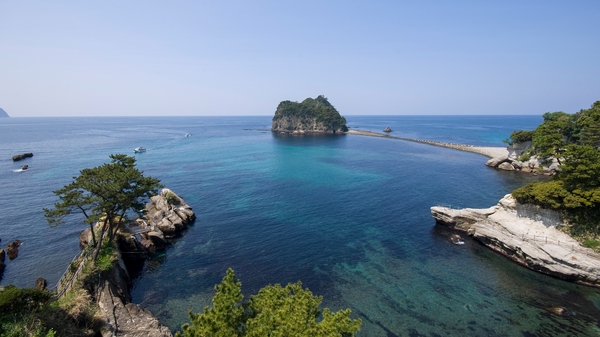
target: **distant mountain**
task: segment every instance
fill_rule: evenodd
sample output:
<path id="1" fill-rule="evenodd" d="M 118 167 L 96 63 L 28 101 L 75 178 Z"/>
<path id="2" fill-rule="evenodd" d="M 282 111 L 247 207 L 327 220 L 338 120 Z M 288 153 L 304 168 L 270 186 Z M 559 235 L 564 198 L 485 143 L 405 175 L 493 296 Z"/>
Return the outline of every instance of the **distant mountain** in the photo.
<path id="1" fill-rule="evenodd" d="M 5 117 L 10 117 L 1 107 L 0 110 L 0 118 Z"/>

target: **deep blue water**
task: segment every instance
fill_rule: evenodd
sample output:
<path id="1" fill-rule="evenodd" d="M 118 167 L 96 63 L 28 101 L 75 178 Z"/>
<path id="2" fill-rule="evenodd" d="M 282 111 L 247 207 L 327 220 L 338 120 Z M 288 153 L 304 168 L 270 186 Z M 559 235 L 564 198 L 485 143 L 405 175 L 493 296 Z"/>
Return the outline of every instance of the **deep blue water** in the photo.
<path id="1" fill-rule="evenodd" d="M 103 164 L 113 152 L 133 155 L 133 147 L 146 146 L 147 152 L 136 155 L 139 168 L 179 194 L 195 209 L 198 220 L 161 256 L 149 261 L 135 283 L 132 299 L 152 311 L 173 330 L 186 321 L 188 308 L 199 311 L 211 301 L 214 286 L 230 266 L 242 282 L 246 297 L 268 284 L 302 281 L 314 294 L 324 296 L 323 305 L 334 309 L 351 308 L 354 316 L 364 320 L 360 336 L 596 336 L 600 334 L 600 291 L 562 281 L 524 269 L 467 238 L 464 247 L 451 244 L 448 230 L 436 227 L 428 208 L 435 204 L 450 204 L 461 207 L 488 207 L 531 178 L 526 175 L 497 171 L 483 165 L 487 159 L 481 155 L 397 140 L 350 135 L 340 136 L 287 136 L 270 133 L 270 117 L 24 118 L 0 119 L 0 179 L 5 192 L 1 194 L 0 237 L 3 245 L 18 238 L 23 241 L 18 259 L 8 262 L 1 285 L 33 286 L 36 277 L 45 277 L 53 286 L 78 250 L 78 235 L 85 227 L 77 217 L 57 228 L 49 228 L 41 210 L 57 201 L 51 191 L 66 185 L 81 169 Z M 391 126 L 395 136 L 488 146 L 503 146 L 502 141 L 515 129 L 534 129 L 541 121 L 541 116 L 347 116 L 349 127 L 375 131 Z M 34 157 L 14 164 L 10 157 L 21 152 L 34 152 Z M 565 306 L 571 314 L 557 317 L 544 308 Z M 25 164 L 31 166 L 27 172 L 12 172 Z"/>

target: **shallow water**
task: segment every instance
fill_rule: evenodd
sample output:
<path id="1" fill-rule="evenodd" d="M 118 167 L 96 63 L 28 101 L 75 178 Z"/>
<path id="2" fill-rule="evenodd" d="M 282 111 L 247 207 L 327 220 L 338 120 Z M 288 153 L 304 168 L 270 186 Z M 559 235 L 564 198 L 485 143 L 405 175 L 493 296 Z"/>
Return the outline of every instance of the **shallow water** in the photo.
<path id="1" fill-rule="evenodd" d="M 489 336 L 595 336 L 599 334 L 600 291 L 568 283 L 521 268 L 465 237 L 463 246 L 451 244 L 449 230 L 435 226 L 428 207 L 444 203 L 459 207 L 490 207 L 507 193 L 531 179 L 526 175 L 497 171 L 482 165 L 488 159 L 480 155 L 404 141 L 358 136 L 287 136 L 270 133 L 270 117 L 178 117 L 174 118 L 94 118 L 14 119 L 0 121 L 1 154 L 0 175 L 6 189 L 0 200 L 5 209 L 0 230 L 2 245 L 17 238 L 24 242 L 18 259 L 9 261 L 1 284 L 31 285 L 39 275 L 55 284 L 77 250 L 77 236 L 84 227 L 77 218 L 58 228 L 48 228 L 41 210 L 56 201 L 51 191 L 64 185 L 83 168 L 102 164 L 112 152 L 132 154 L 135 147 L 144 145 L 148 152 L 135 154 L 140 169 L 158 179 L 185 199 L 196 210 L 197 222 L 162 255 L 148 262 L 135 283 L 132 298 L 156 314 L 162 322 L 174 330 L 187 320 L 187 309 L 199 311 L 211 301 L 214 285 L 220 281 L 228 267 L 234 268 L 247 296 L 268 284 L 300 281 L 315 294 L 324 296 L 323 305 L 334 309 L 351 308 L 354 316 L 364 320 L 359 336 Z M 368 117 L 347 116 L 349 126 L 377 132 L 390 125 L 396 136 L 487 146 L 500 146 L 513 129 L 533 129 L 542 118 L 530 116 L 427 116 L 390 116 Z M 24 152 L 34 152 L 34 157 L 14 164 L 9 157 Z M 568 308 L 568 315 L 558 316 L 544 309 L 559 306 Z M 28 172 L 11 172 L 25 164 L 30 164 Z"/>

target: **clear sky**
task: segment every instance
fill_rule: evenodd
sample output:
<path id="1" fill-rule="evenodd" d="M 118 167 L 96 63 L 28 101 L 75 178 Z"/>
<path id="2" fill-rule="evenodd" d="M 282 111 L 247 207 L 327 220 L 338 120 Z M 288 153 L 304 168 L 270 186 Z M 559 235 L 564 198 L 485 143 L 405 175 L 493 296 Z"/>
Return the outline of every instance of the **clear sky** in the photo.
<path id="1" fill-rule="evenodd" d="M 508 0 L 380 1 L 21 1 L 0 0 L 0 106 L 12 117 L 45 116 L 79 116 L 272 115 L 281 100 L 299 101 L 322 94 L 344 115 L 507 114 L 541 114 L 548 111 L 577 112 L 600 99 L 600 1 Z"/>

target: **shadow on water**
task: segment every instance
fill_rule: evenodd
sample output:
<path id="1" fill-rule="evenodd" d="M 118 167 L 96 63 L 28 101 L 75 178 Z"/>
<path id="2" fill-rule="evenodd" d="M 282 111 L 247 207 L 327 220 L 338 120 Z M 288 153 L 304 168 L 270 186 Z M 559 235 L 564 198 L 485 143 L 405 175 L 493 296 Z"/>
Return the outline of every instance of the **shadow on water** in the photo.
<path id="1" fill-rule="evenodd" d="M 301 146 L 315 146 L 326 145 L 331 146 L 345 141 L 345 139 L 350 135 L 342 134 L 333 134 L 315 133 L 295 134 L 285 133 L 271 132 L 273 140 L 278 144 L 284 145 Z"/>

